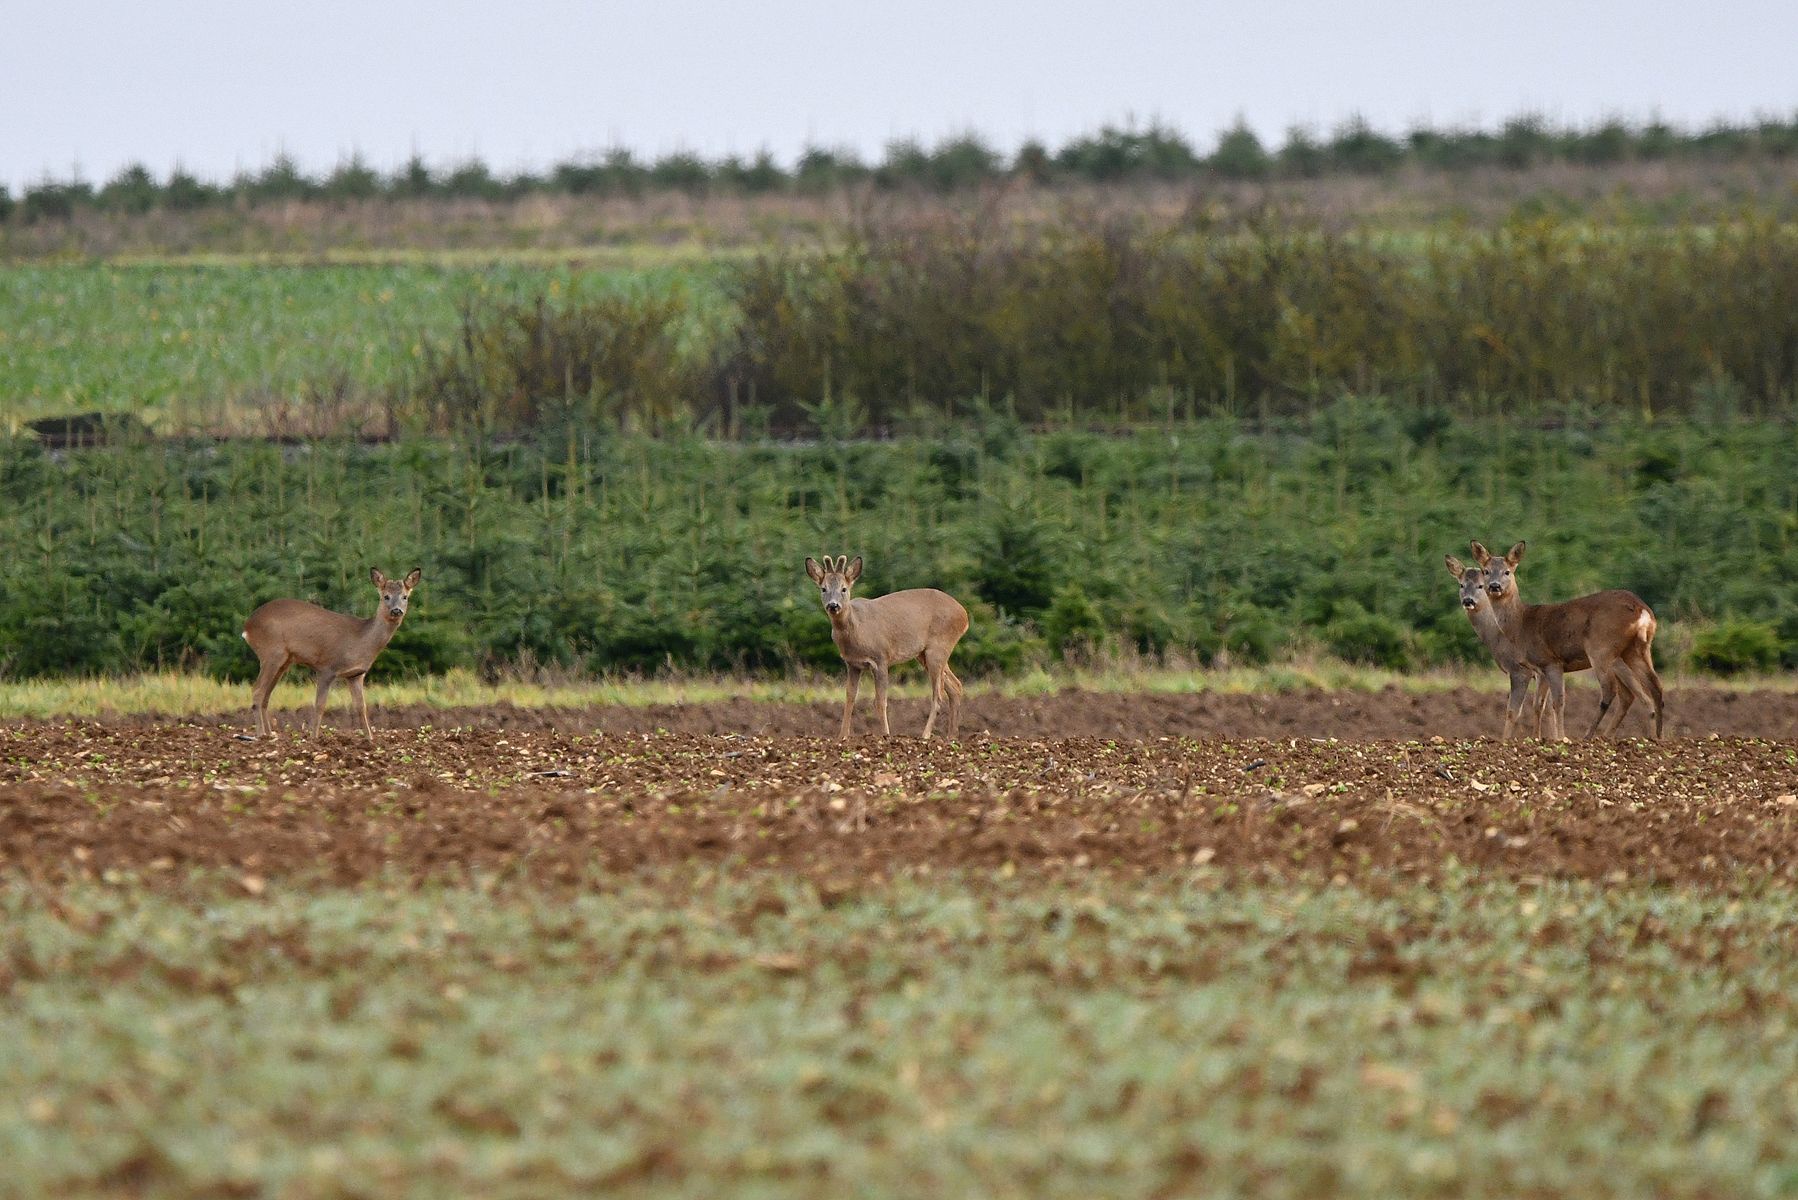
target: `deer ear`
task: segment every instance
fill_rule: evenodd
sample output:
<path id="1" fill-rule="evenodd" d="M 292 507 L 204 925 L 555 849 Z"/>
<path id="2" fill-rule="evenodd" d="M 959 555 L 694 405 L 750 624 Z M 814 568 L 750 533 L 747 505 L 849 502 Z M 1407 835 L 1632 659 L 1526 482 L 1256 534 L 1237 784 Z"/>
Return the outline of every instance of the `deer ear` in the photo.
<path id="1" fill-rule="evenodd" d="M 383 573 L 380 569 L 370 567 L 370 578 L 375 587 L 382 587 L 386 584 L 386 579 Z"/>
<path id="2" fill-rule="evenodd" d="M 408 592 L 416 588 L 420 582 L 422 577 L 422 568 L 416 567 L 407 574 L 403 581 L 403 585 Z"/>
<path id="3" fill-rule="evenodd" d="M 809 556 L 805 559 L 805 569 L 808 576 L 816 583 L 822 583 L 825 572 L 823 567 L 813 558 Z"/>
<path id="4" fill-rule="evenodd" d="M 1449 572 L 1458 580 L 1463 576 L 1466 570 L 1464 563 L 1454 555 L 1445 555 L 1445 563 Z"/>
<path id="5" fill-rule="evenodd" d="M 1525 542 L 1519 541 L 1506 554 L 1505 561 L 1514 568 L 1518 565 L 1524 556 Z"/>
<path id="6" fill-rule="evenodd" d="M 846 582 L 852 584 L 858 580 L 862 572 L 863 562 L 861 556 L 857 556 L 846 568 Z"/>
<path id="7" fill-rule="evenodd" d="M 1492 556 L 1488 550 L 1478 541 L 1471 541 L 1470 550 L 1476 563 L 1483 567 Z"/>

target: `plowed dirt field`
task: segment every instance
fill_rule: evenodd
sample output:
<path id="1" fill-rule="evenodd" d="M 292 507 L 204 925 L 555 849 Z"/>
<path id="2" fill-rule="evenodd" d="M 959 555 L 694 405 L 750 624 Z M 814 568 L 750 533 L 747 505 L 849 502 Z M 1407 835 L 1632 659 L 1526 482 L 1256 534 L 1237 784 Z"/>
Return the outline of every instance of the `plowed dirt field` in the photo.
<path id="1" fill-rule="evenodd" d="M 690 862 L 773 866 L 846 881 L 872 874 L 968 867 L 1023 871 L 1232 872 L 1268 878 L 1299 872 L 1352 878 L 1393 871 L 1425 878 L 1461 865 L 1503 875 L 1734 885 L 1745 877 L 1791 878 L 1798 869 L 1798 751 L 1790 743 L 1740 738 L 1565 743 L 1426 740 L 992 738 L 982 734 L 954 745 L 906 738 L 830 739 L 730 735 L 578 733 L 486 727 L 384 731 L 377 747 L 348 734 L 248 740 L 213 726 L 70 723 L 0 730 L 0 869 L 50 879 L 126 873 L 149 887 L 205 867 L 260 881 L 284 876 L 347 885 L 382 875 L 576 884 L 602 874 Z"/>

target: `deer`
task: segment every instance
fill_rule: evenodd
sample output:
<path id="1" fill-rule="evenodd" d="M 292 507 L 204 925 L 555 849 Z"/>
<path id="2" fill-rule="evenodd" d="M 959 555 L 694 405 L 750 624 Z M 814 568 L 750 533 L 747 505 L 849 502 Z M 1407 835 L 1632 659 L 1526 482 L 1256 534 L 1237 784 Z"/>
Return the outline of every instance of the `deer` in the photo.
<path id="1" fill-rule="evenodd" d="M 296 599 L 274 599 L 260 606 L 247 619 L 241 634 L 260 660 L 260 672 L 253 691 L 252 709 L 258 736 L 268 735 L 272 727 L 267 709 L 269 698 L 280 679 L 296 663 L 314 669 L 318 685 L 310 730 L 317 737 L 330 689 L 337 679 L 347 680 L 358 708 L 362 728 L 372 745 L 374 741 L 364 690 L 364 676 L 398 629 L 407 612 L 410 596 L 421 580 L 422 570 L 416 567 L 401 580 L 389 580 L 378 568 L 370 568 L 370 579 L 380 594 L 376 614 L 364 620 Z"/>
<path id="2" fill-rule="evenodd" d="M 1527 702 L 1528 690 L 1533 681 L 1538 683 L 1536 694 L 1534 736 L 1539 737 L 1548 693 L 1539 683 L 1539 673 L 1523 660 L 1504 636 L 1484 585 L 1484 573 L 1480 567 L 1468 566 L 1455 556 L 1445 554 L 1445 564 L 1459 584 L 1459 600 L 1478 637 L 1511 680 L 1511 688 L 1503 737 L 1509 740 Z"/>
<path id="3" fill-rule="evenodd" d="M 921 660 L 930 682 L 931 704 L 921 737 L 929 741 L 942 703 L 948 702 L 948 737 L 956 737 L 963 684 L 949 667 L 949 655 L 970 626 L 966 609 L 947 593 L 931 588 L 905 590 L 870 599 L 852 599 L 849 593 L 863 571 L 863 559 L 826 556 L 822 563 L 808 556 L 805 561 L 806 573 L 819 588 L 823 607 L 830 621 L 832 639 L 847 667 L 846 692 L 839 738 L 851 738 L 853 710 L 863 670 L 874 672 L 876 710 L 883 734 L 892 735 L 886 707 L 890 667 L 916 659 Z"/>
<path id="4" fill-rule="evenodd" d="M 1596 737 L 1615 700 L 1622 700 L 1608 732 L 1615 734 L 1637 698 L 1647 702 L 1652 711 L 1654 738 L 1664 736 L 1665 694 L 1652 660 L 1652 642 L 1658 627 L 1652 610 L 1636 594 L 1615 588 L 1556 603 L 1525 605 L 1520 598 L 1516 574 L 1527 544 L 1518 541 L 1504 556 L 1495 556 L 1477 541 L 1469 544 L 1503 636 L 1523 662 L 1543 674 L 1551 738 L 1566 739 L 1564 715 L 1564 673 L 1590 667 L 1598 678 L 1601 693 L 1598 713 L 1585 736 Z"/>

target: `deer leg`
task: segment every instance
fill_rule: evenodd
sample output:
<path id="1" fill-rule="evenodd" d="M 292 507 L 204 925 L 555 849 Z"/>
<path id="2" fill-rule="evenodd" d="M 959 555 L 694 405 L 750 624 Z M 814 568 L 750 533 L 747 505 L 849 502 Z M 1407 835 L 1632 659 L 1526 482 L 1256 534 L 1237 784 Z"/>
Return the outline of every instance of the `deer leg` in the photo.
<path id="1" fill-rule="evenodd" d="M 1532 676 L 1527 671 L 1518 670 L 1511 673 L 1511 684 L 1507 703 L 1503 739 L 1510 740 L 1514 736 L 1515 726 L 1522 716 Z"/>
<path id="2" fill-rule="evenodd" d="M 325 709 L 329 691 L 335 679 L 335 674 L 327 670 L 321 670 L 319 674 L 311 730 L 312 737 L 317 737 L 320 733 L 323 713 Z"/>
<path id="3" fill-rule="evenodd" d="M 886 664 L 877 662 L 873 668 L 876 696 L 876 708 L 883 735 L 891 736 L 890 724 L 888 720 L 887 697 L 890 669 Z"/>
<path id="4" fill-rule="evenodd" d="M 352 677 L 349 681 L 353 698 L 358 707 L 361 724 L 369 741 L 373 745 L 374 737 L 369 719 L 364 687 L 364 677 L 359 675 Z"/>
<path id="5" fill-rule="evenodd" d="M 844 740 L 850 738 L 852 729 L 852 714 L 859 686 L 862 669 L 850 664 L 847 668 L 845 701 L 839 735 Z"/>
<path id="6" fill-rule="evenodd" d="M 279 660 L 262 660 L 258 678 L 253 690 L 252 714 L 256 724 L 257 735 L 261 736 L 270 734 L 272 727 L 267 710 L 268 702 L 276 685 L 292 664 L 292 658 L 283 657 Z"/>
<path id="7" fill-rule="evenodd" d="M 1545 686 L 1549 689 L 1550 695 L 1549 703 L 1552 715 L 1550 738 L 1554 740 L 1568 740 L 1565 731 L 1565 704 L 1564 673 L 1560 667 L 1551 665 L 1547 668 Z"/>
<path id="8" fill-rule="evenodd" d="M 1619 736 L 1621 728 L 1636 699 L 1640 696 L 1644 698 L 1639 682 L 1627 661 L 1620 659 L 1612 666 L 1612 675 L 1617 684 L 1617 698 L 1619 702 L 1617 714 L 1608 731 L 1611 736 Z"/>
<path id="9" fill-rule="evenodd" d="M 1658 715 L 1657 696 L 1645 679 L 1641 663 L 1625 659 L 1618 662 L 1617 675 L 1625 690 L 1624 695 L 1626 702 L 1625 712 L 1627 712 L 1627 701 L 1632 697 L 1641 699 L 1647 704 L 1652 714 Z M 1621 715 L 1612 730 L 1614 734 L 1620 731 L 1622 720 Z"/>
<path id="10" fill-rule="evenodd" d="M 1663 687 L 1653 664 L 1649 645 L 1643 644 L 1631 657 L 1634 677 L 1645 689 L 1645 698 L 1651 705 L 1653 717 L 1653 736 L 1658 740 L 1663 736 L 1665 700 Z"/>
<path id="11" fill-rule="evenodd" d="M 931 700 L 929 711 L 922 735 L 922 740 L 930 740 L 945 688 L 943 674 L 946 664 L 936 659 L 927 651 L 921 657 L 930 684 Z"/>
<path id="12" fill-rule="evenodd" d="M 1596 736 L 1616 696 L 1618 683 L 1614 677 L 1615 659 L 1605 660 L 1603 655 L 1593 655 L 1588 650 L 1588 656 L 1600 686 L 1600 698 L 1598 712 L 1585 737 L 1589 739 Z M 1627 699 L 1623 710 L 1627 710 Z M 1617 720 L 1621 722 L 1621 712 Z"/>
<path id="13" fill-rule="evenodd" d="M 959 679 L 949 667 L 945 656 L 943 671 L 946 692 L 949 700 L 948 735 L 951 740 L 955 740 L 958 734 L 959 722 L 959 713 L 963 692 L 963 688 Z"/>

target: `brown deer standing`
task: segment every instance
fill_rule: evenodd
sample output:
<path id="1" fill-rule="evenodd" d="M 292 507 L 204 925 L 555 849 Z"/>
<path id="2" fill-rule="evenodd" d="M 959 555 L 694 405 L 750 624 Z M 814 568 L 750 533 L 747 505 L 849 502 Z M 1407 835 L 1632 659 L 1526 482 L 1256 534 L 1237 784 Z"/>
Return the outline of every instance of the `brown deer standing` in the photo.
<path id="1" fill-rule="evenodd" d="M 1640 598 L 1625 590 L 1606 590 L 1558 603 L 1524 605 L 1517 589 L 1516 571 L 1526 548 L 1520 541 L 1503 557 L 1495 556 L 1476 540 L 1470 544 L 1503 636 L 1525 663 L 1542 673 L 1549 693 L 1550 737 L 1565 739 L 1563 673 L 1591 666 L 1598 678 L 1601 692 L 1599 710 L 1586 736 L 1596 735 L 1616 697 L 1622 701 L 1609 732 L 1616 733 L 1636 698 L 1644 699 L 1652 708 L 1654 737 L 1661 738 L 1664 728 L 1664 692 L 1652 661 L 1651 646 L 1658 626 L 1653 613 Z"/>
<path id="2" fill-rule="evenodd" d="M 1537 682 L 1534 735 L 1539 738 L 1549 690 L 1540 684 L 1539 674 L 1524 661 L 1504 635 L 1484 585 L 1484 575 L 1480 567 L 1468 567 L 1453 555 L 1444 558 L 1448 571 L 1458 580 L 1460 602 L 1477 635 L 1510 679 L 1511 688 L 1503 737 L 1507 740 L 1512 737 L 1515 723 L 1521 716 L 1532 680 Z"/>
<path id="3" fill-rule="evenodd" d="M 403 580 L 389 580 L 378 568 L 370 571 L 371 580 L 381 595 L 376 615 L 363 620 L 296 599 L 276 599 L 263 604 L 248 617 L 242 635 L 259 658 L 261 668 L 253 693 L 253 711 L 259 736 L 269 733 L 271 726 L 267 708 L 270 695 L 282 676 L 296 663 L 315 669 L 317 690 L 310 733 L 318 735 L 330 687 L 339 678 L 349 682 L 365 734 L 373 741 L 364 690 L 364 676 L 394 635 L 406 614 L 410 595 L 421 580 L 421 568 L 414 568 Z"/>
<path id="4" fill-rule="evenodd" d="M 916 659 L 922 661 L 931 686 L 931 705 L 922 737 L 929 740 L 942 701 L 949 701 L 948 736 L 956 737 L 963 686 L 948 665 L 951 652 L 970 625 L 966 610 L 954 598 L 937 589 L 910 589 L 871 599 L 850 599 L 850 590 L 861 574 L 863 563 L 860 557 L 825 559 L 823 565 L 809 557 L 804 561 L 807 574 L 820 588 L 823 606 L 832 624 L 832 638 L 847 667 L 846 695 L 839 737 L 851 736 L 852 714 L 862 670 L 874 672 L 877 714 L 884 734 L 892 734 L 886 710 L 890 666 Z"/>

